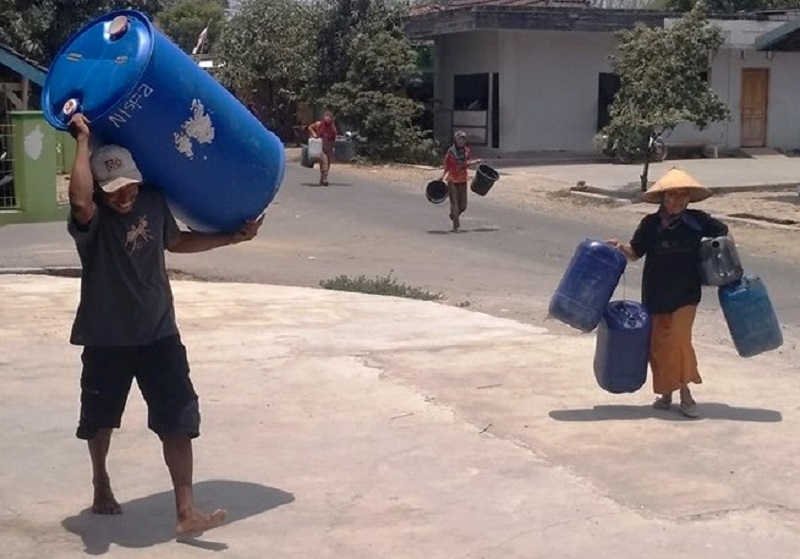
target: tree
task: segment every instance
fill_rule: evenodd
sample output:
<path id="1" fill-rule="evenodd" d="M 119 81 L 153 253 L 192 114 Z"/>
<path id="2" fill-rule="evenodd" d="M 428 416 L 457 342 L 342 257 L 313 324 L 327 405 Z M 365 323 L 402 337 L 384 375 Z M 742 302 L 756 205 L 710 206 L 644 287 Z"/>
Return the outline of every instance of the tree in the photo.
<path id="1" fill-rule="evenodd" d="M 398 28 L 400 19 L 413 0 L 319 0 L 325 16 L 316 40 L 317 51 L 320 55 L 316 72 L 314 87 L 317 92 L 324 92 L 337 83 L 345 81 L 351 62 L 351 50 L 349 41 L 353 34 L 365 25 L 380 22 L 386 30 Z"/>
<path id="2" fill-rule="evenodd" d="M 204 50 L 209 51 L 224 25 L 226 4 L 225 0 L 186 0 L 176 4 L 160 13 L 157 21 L 163 32 L 187 53 L 191 53 L 197 43 L 200 33 L 208 26 L 208 33 Z"/>
<path id="3" fill-rule="evenodd" d="M 316 69 L 314 87 L 317 92 L 324 92 L 337 83 L 344 81 L 350 65 L 348 38 L 353 29 L 358 28 L 368 16 L 373 4 L 373 0 L 323 0 L 322 4 L 325 16 L 316 38 L 316 47 L 319 54 L 318 65 Z"/>
<path id="4" fill-rule="evenodd" d="M 644 10 L 649 9 L 658 9 L 662 4 L 662 0 L 591 0 L 590 3 L 591 7 L 605 9 L 640 9 Z"/>
<path id="5" fill-rule="evenodd" d="M 428 161 L 435 157 L 435 144 L 428 134 L 413 124 L 423 109 L 422 105 L 408 98 L 405 90 L 417 72 L 417 53 L 394 21 L 394 13 L 383 4 L 374 2 L 360 18 L 360 24 L 342 39 L 345 46 L 344 56 L 348 63 L 343 80 L 334 84 L 323 101 L 336 112 L 337 117 L 355 127 L 363 155 L 373 160 Z"/>
<path id="6" fill-rule="evenodd" d="M 0 0 L 0 41 L 47 67 L 62 45 L 77 30 L 92 19 L 111 10 L 123 8 L 132 8 L 142 11 L 151 17 L 158 13 L 162 7 L 161 0 Z"/>
<path id="7" fill-rule="evenodd" d="M 721 29 L 708 23 L 705 5 L 700 1 L 692 10 L 683 16 L 671 28 L 652 28 L 642 25 L 620 33 L 617 54 L 610 57 L 613 68 L 620 77 L 620 88 L 610 108 L 611 124 L 604 130 L 610 141 L 617 140 L 629 144 L 625 148 L 645 154 L 643 173 L 640 178 L 642 191 L 647 190 L 650 159 L 649 140 L 652 134 L 659 138 L 665 131 L 671 131 L 680 123 L 689 122 L 703 130 L 709 123 L 729 118 L 729 110 L 712 89 L 704 74 L 708 69 L 709 57 L 722 46 L 724 40 Z"/>
<path id="8" fill-rule="evenodd" d="M 258 111 L 273 130 L 285 132 L 294 124 L 294 103 L 300 99 L 309 96 L 309 87 L 312 82 L 317 65 L 316 40 L 321 17 L 319 4 L 292 0 L 252 0 L 242 5 L 241 11 L 227 22 L 214 48 L 214 52 L 221 66 L 219 76 L 222 81 L 237 92 L 242 100 L 265 106 L 265 111 Z"/>
<path id="9" fill-rule="evenodd" d="M 719 14 L 771 10 L 779 10 L 796 9 L 800 8 L 800 0 L 707 0 L 706 5 L 709 12 L 713 14 Z M 670 10 L 680 12 L 689 12 L 696 4 L 696 0 L 665 0 L 665 6 Z"/>

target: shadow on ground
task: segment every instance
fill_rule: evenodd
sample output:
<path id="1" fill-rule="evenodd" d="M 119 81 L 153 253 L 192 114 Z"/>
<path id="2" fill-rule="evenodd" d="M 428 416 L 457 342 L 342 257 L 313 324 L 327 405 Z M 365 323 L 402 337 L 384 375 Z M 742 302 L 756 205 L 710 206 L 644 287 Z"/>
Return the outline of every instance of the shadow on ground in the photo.
<path id="1" fill-rule="evenodd" d="M 172 490 L 136 499 L 122 504 L 124 514 L 116 516 L 93 515 L 88 509 L 63 520 L 62 525 L 65 529 L 81 537 L 87 554 L 100 555 L 107 553 L 112 545 L 128 548 L 146 548 L 176 540 L 175 527 L 174 498 Z M 227 525 L 263 513 L 294 501 L 294 495 L 281 490 L 254 483 L 225 480 L 209 480 L 195 484 L 194 493 L 197 506 L 208 511 L 222 507 L 228 511 Z M 177 540 L 182 543 L 212 551 L 222 551 L 228 548 L 226 543 L 190 538 Z"/>
<path id="2" fill-rule="evenodd" d="M 668 421 L 684 421 L 688 420 L 680 413 L 677 405 L 673 404 L 673 408 L 669 411 L 662 411 L 656 410 L 650 405 L 599 405 L 589 409 L 557 410 L 552 411 L 548 414 L 553 420 L 568 422 L 620 421 L 631 420 L 657 419 Z M 697 407 L 701 414 L 700 420 L 718 420 L 763 423 L 776 423 L 782 421 L 782 414 L 778 411 L 756 408 L 733 407 L 726 404 L 714 403 L 700 403 Z"/>
<path id="3" fill-rule="evenodd" d="M 481 227 L 483 228 L 465 229 L 460 229 L 458 234 L 473 233 L 481 233 L 496 232 L 500 230 L 498 227 Z M 447 235 L 454 234 L 451 230 L 433 230 L 427 231 L 428 234 L 435 235 Z"/>
<path id="4" fill-rule="evenodd" d="M 305 182 L 300 184 L 303 186 L 319 188 L 342 187 L 351 187 L 354 186 L 350 183 L 345 183 L 329 182 L 329 185 L 327 187 L 323 186 L 318 183 Z"/>

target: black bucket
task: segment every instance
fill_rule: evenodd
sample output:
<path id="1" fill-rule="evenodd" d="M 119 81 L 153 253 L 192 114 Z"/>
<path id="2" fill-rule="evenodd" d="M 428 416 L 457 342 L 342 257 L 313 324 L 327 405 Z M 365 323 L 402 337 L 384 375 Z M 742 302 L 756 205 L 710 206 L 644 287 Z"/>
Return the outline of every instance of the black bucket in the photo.
<path id="1" fill-rule="evenodd" d="M 471 184 L 471 190 L 475 193 L 481 196 L 485 196 L 493 186 L 499 179 L 499 174 L 492 168 L 484 164 L 479 165 L 479 166 Z"/>
<path id="2" fill-rule="evenodd" d="M 314 164 L 310 160 L 308 156 L 308 145 L 303 145 L 301 149 L 301 165 L 308 168 L 313 168 Z"/>
<path id="3" fill-rule="evenodd" d="M 429 202 L 436 204 L 442 204 L 448 197 L 448 191 L 447 184 L 441 180 L 435 180 L 428 183 L 425 189 L 426 196 Z"/>

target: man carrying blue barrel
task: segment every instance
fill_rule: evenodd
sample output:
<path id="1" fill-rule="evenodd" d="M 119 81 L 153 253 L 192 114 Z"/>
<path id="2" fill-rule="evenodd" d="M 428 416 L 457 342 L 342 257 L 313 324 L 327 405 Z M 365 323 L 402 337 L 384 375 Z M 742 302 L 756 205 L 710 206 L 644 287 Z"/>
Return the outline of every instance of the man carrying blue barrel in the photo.
<path id="1" fill-rule="evenodd" d="M 200 417 L 197 397 L 189 375 L 189 365 L 176 323 L 173 298 L 166 270 L 164 251 L 184 253 L 201 252 L 255 238 L 262 220 L 248 222 L 233 235 L 210 235 L 180 231 L 160 191 L 143 184 L 143 179 L 129 151 L 119 146 L 103 146 L 90 153 L 90 132 L 87 119 L 78 113 L 71 119 L 71 130 L 78 144 L 68 191 L 71 209 L 68 226 L 82 263 L 81 298 L 71 335 L 71 343 L 82 346 L 81 407 L 77 436 L 87 441 L 93 469 L 94 497 L 92 511 L 98 514 L 120 514 L 122 510 L 113 493 L 106 464 L 112 430 L 119 427 L 129 391 L 134 377 L 148 406 L 148 427 L 161 438 L 164 458 L 175 490 L 178 534 L 194 534 L 217 526 L 226 520 L 224 509 L 208 514 L 195 509 L 192 491 L 192 439 L 199 436 Z"/>

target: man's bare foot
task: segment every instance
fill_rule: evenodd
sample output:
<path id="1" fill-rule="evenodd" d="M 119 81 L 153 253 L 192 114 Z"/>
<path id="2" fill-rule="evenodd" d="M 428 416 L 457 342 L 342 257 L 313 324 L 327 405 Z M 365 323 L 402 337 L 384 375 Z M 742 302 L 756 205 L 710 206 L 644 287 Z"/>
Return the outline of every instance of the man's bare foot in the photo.
<path id="1" fill-rule="evenodd" d="M 189 514 L 180 516 L 175 530 L 179 536 L 195 535 L 217 527 L 223 524 L 227 516 L 227 512 L 220 508 L 210 515 L 194 510 Z"/>
<path id="2" fill-rule="evenodd" d="M 100 483 L 95 483 L 94 490 L 94 499 L 91 509 L 94 514 L 105 515 L 117 515 L 122 514 L 122 508 L 115 498 L 109 482 L 105 481 Z"/>

